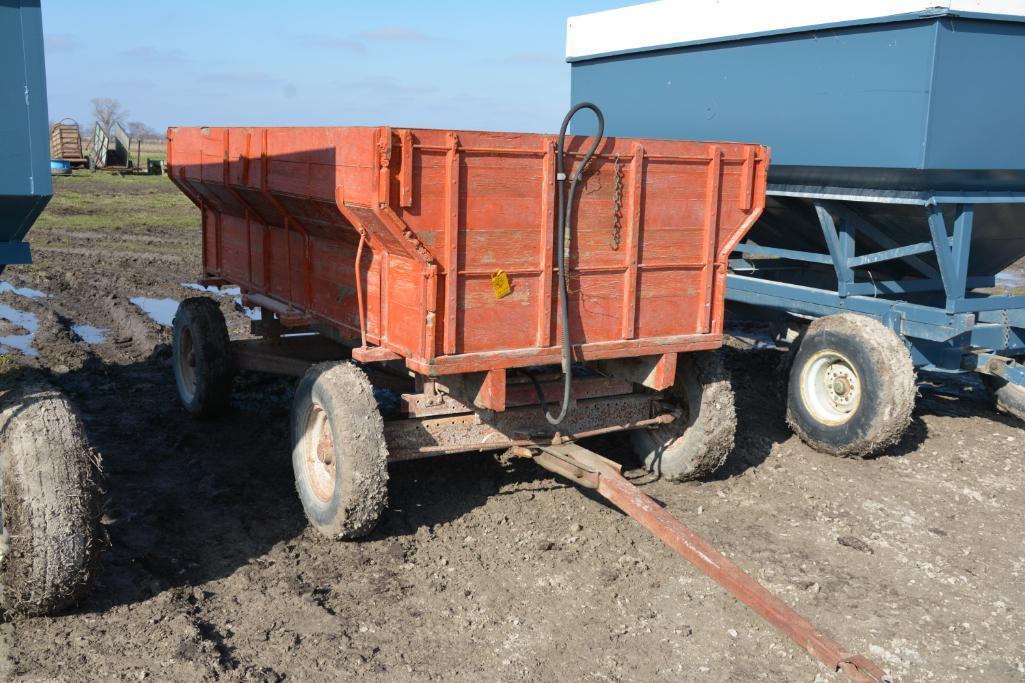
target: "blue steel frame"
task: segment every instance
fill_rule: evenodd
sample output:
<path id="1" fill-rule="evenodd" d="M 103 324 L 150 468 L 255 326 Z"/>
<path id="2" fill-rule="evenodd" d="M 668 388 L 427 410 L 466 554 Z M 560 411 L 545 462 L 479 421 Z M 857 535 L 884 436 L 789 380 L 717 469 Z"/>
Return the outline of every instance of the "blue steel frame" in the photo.
<path id="1" fill-rule="evenodd" d="M 918 368 L 947 372 L 971 371 L 1000 376 L 1012 383 L 1025 386 L 1025 367 L 1012 357 L 1025 355 L 1025 296 L 973 294 L 972 289 L 995 286 L 995 277 L 969 277 L 968 270 L 975 204 L 986 203 L 1025 203 L 1025 193 L 905 193 L 883 192 L 873 196 L 860 191 L 787 186 L 770 186 L 768 195 L 805 198 L 814 204 L 828 253 L 775 248 L 746 242 L 736 246 L 727 280 L 726 300 L 802 316 L 819 317 L 846 311 L 860 313 L 879 319 L 905 341 Z M 919 205 L 927 212 L 930 241 L 902 246 L 846 206 L 847 201 Z M 838 284 L 835 290 L 782 282 L 741 272 L 772 272 L 744 256 L 757 256 L 833 266 Z M 901 258 L 922 277 L 914 279 L 856 282 L 854 269 Z M 900 296 L 927 292 L 942 293 L 943 307 L 906 302 Z M 859 231 L 886 249 L 868 254 L 856 255 L 855 238 Z M 945 204 L 954 204 L 952 234 L 940 208 Z M 917 256 L 934 253 L 938 269 Z"/>

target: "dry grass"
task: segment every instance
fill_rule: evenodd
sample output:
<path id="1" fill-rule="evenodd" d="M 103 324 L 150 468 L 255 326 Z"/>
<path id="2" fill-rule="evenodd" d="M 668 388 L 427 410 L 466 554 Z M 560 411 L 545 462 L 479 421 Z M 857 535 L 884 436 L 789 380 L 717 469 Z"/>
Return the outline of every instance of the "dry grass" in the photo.
<path id="1" fill-rule="evenodd" d="M 199 224 L 199 213 L 194 204 L 172 184 L 166 176 L 132 175 L 119 175 L 106 172 L 75 171 L 72 176 L 54 178 L 54 196 L 35 224 L 35 229 L 57 229 L 73 231 L 113 231 L 142 228 L 155 228 L 171 230 L 195 229 Z"/>

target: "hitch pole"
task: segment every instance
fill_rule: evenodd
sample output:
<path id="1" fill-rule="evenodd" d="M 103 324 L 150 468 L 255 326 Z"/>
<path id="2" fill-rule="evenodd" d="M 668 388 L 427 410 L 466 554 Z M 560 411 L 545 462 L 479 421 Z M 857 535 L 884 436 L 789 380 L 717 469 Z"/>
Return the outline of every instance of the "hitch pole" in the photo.
<path id="1" fill-rule="evenodd" d="M 834 671 L 841 671 L 857 683 L 887 683 L 891 680 L 883 670 L 863 656 L 852 654 L 778 598 L 704 539 L 673 516 L 624 477 L 616 464 L 573 443 L 543 447 L 540 453 L 531 452 L 538 464 L 587 488 L 595 488 L 597 492 L 656 536 L 704 573 L 790 638 L 811 655 Z"/>

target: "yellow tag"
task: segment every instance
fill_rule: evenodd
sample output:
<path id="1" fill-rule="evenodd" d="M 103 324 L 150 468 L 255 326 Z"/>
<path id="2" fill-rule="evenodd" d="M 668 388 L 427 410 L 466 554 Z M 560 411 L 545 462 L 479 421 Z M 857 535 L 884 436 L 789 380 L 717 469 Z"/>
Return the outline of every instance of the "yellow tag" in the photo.
<path id="1" fill-rule="evenodd" d="M 511 293 L 511 286 L 507 275 L 503 270 L 499 270 L 491 275 L 491 282 L 496 298 L 503 298 Z"/>

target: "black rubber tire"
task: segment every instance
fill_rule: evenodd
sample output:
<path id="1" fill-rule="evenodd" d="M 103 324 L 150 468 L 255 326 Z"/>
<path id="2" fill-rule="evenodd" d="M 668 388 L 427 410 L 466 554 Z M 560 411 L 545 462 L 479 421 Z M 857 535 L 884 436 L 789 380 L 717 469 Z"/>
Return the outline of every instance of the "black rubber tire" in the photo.
<path id="1" fill-rule="evenodd" d="M 383 428 L 383 421 L 374 396 L 373 387 L 363 370 L 348 362 L 328 362 L 312 366 L 300 381 L 293 402 L 291 425 L 293 450 L 292 459 L 297 491 L 308 519 L 320 533 L 332 539 L 349 540 L 364 536 L 373 530 L 387 504 L 388 457 Z M 324 453 L 331 457 L 331 479 L 318 478 L 313 472 L 325 462 L 318 454 L 318 418 L 330 437 L 330 442 L 323 442 Z"/>
<path id="2" fill-rule="evenodd" d="M 822 452 L 842 457 L 865 458 L 898 443 L 910 423 L 916 395 L 916 376 L 911 355 L 899 337 L 876 319 L 856 314 L 845 313 L 819 318 L 812 322 L 795 344 L 789 374 L 787 398 L 787 423 L 805 443 Z M 857 403 L 847 416 L 832 422 L 815 415 L 802 391 L 802 377 L 823 354 L 840 354 L 856 375 L 860 391 Z"/>
<path id="3" fill-rule="evenodd" d="M 1001 378 L 990 375 L 981 375 L 996 409 L 1025 422 L 1025 387 L 1012 384 Z"/>
<path id="4" fill-rule="evenodd" d="M 184 300 L 179 306 L 173 320 L 172 361 L 180 401 L 185 409 L 199 418 L 212 418 L 222 415 L 229 410 L 234 379 L 234 371 L 230 350 L 230 341 L 225 319 L 216 301 L 201 296 Z"/>
<path id="5" fill-rule="evenodd" d="M 0 561 L 0 606 L 9 613 L 30 615 L 53 614 L 76 603 L 84 593 L 93 574 L 98 550 L 100 497 L 98 458 L 88 447 L 82 423 L 70 404 L 60 393 L 43 383 L 32 381 L 11 390 L 4 395 L 0 423 L 0 493 L 3 552 Z"/>
<path id="6" fill-rule="evenodd" d="M 736 415 L 733 392 L 729 374 L 718 351 L 679 353 L 675 385 L 666 394 L 683 409 L 683 416 L 672 424 L 651 429 L 643 429 L 630 432 L 635 454 L 647 469 L 671 481 L 680 482 L 707 477 L 722 466 L 734 446 L 736 427 Z"/>

